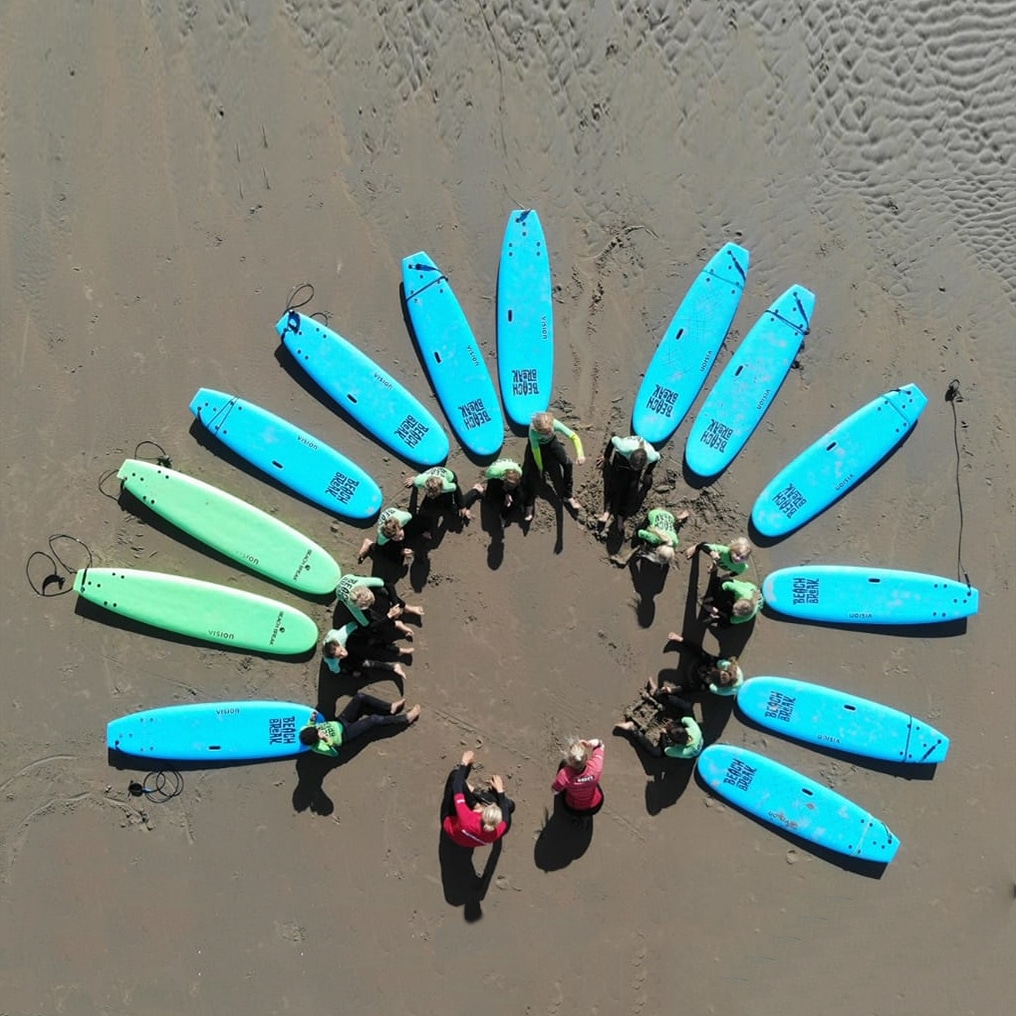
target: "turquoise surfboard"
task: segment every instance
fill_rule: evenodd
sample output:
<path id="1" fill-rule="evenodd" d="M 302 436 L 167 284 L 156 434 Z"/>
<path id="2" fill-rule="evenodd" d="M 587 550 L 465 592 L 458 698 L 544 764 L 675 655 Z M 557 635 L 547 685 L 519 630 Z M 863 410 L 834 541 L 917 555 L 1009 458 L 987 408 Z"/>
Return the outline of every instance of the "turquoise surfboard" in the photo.
<path id="1" fill-rule="evenodd" d="M 448 437 L 430 411 L 398 381 L 346 339 L 314 319 L 290 310 L 277 323 L 276 330 L 294 359 L 337 405 L 378 441 L 409 462 L 427 467 L 443 463 L 449 452 Z"/>
<path id="2" fill-rule="evenodd" d="M 313 710 L 308 706 L 280 701 L 226 701 L 162 707 L 129 714 L 107 724 L 107 746 L 109 750 L 135 756 L 175 762 L 201 762 L 252 761 L 291 757 L 308 750 L 299 740 L 299 731 L 307 722 Z"/>
<path id="3" fill-rule="evenodd" d="M 332 556 L 316 543 L 275 517 L 226 492 L 180 472 L 142 460 L 126 459 L 117 474 L 124 488 L 140 501 L 177 527 L 222 554 L 282 584 L 309 595 L 333 594 L 341 575 L 341 569 Z"/>
<path id="4" fill-rule="evenodd" d="M 762 590 L 766 607 L 783 615 L 807 621 L 854 625 L 917 625 L 954 621 L 976 614 L 979 608 L 979 593 L 977 589 L 955 580 L 933 575 L 908 571 L 840 565 L 802 565 L 772 572 L 763 580 Z"/>
<path id="5" fill-rule="evenodd" d="M 898 852 L 899 841 L 885 824 L 845 797 L 790 768 L 749 750 L 724 744 L 714 744 L 706 748 L 697 759 L 697 770 L 701 778 L 714 793 L 762 821 L 830 850 L 863 860 L 888 864 Z"/>
<path id="6" fill-rule="evenodd" d="M 464 447 L 479 457 L 493 456 L 500 450 L 504 437 L 504 420 L 492 379 L 469 324 L 447 279 L 426 253 L 422 251 L 403 259 L 402 268 L 404 295 L 415 338 L 438 399 L 449 423 Z"/>
<path id="7" fill-rule="evenodd" d="M 777 394 L 795 359 L 808 332 L 815 305 L 815 294 L 801 286 L 792 286 L 769 307 L 744 338 L 705 400 L 692 425 L 686 445 L 685 460 L 689 468 L 701 477 L 708 478 L 718 475 L 730 464 L 749 439 Z"/>
<path id="8" fill-rule="evenodd" d="M 552 283 L 549 256 L 541 223 L 537 211 L 516 209 L 509 216 L 504 235 L 497 282 L 497 360 L 501 395 L 507 417 L 514 425 L 528 427 L 532 414 L 547 410 L 552 393 L 554 353 Z"/>
<path id="9" fill-rule="evenodd" d="M 316 645 L 318 634 L 317 625 L 303 612 L 284 603 L 245 591 L 185 577 L 143 570 L 90 567 L 77 572 L 73 589 L 83 598 L 107 610 L 149 625 L 199 640 L 259 652 L 282 655 L 307 653 Z"/>
<path id="10" fill-rule="evenodd" d="M 737 692 L 736 705 L 746 718 L 785 737 L 873 759 L 909 764 L 936 764 L 945 760 L 949 746 L 949 738 L 924 721 L 894 708 L 830 688 L 784 677 L 758 676 L 750 678 Z"/>
<path id="11" fill-rule="evenodd" d="M 272 413 L 244 399 L 202 387 L 190 402 L 190 409 L 200 423 L 234 452 L 271 477 L 306 499 L 334 514 L 357 520 L 371 518 L 380 510 L 382 502 L 381 490 L 372 478 L 360 467 L 322 441 Z"/>
<path id="12" fill-rule="evenodd" d="M 658 447 L 668 440 L 686 415 L 700 390 L 730 327 L 742 295 L 749 265 L 749 251 L 728 242 L 704 267 L 689 289 L 670 322 L 647 369 L 636 398 L 632 419 L 632 432 Z"/>
<path id="13" fill-rule="evenodd" d="M 752 510 L 751 520 L 760 534 L 771 538 L 782 537 L 799 528 L 837 501 L 861 481 L 910 433 L 927 404 L 927 398 L 915 384 L 909 384 L 889 391 L 856 411 L 802 452 L 770 481 L 759 495 Z"/>

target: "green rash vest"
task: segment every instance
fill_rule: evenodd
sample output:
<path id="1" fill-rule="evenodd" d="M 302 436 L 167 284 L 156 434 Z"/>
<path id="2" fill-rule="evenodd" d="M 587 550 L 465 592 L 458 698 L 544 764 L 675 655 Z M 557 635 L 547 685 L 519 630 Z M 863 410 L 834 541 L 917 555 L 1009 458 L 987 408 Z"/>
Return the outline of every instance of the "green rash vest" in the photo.
<path id="1" fill-rule="evenodd" d="M 615 435 L 611 439 L 611 446 L 627 460 L 630 460 L 631 454 L 641 447 L 645 450 L 647 457 L 647 465 L 652 465 L 658 462 L 661 457 L 652 444 L 636 436 L 622 438 Z"/>
<path id="2" fill-rule="evenodd" d="M 670 546 L 677 547 L 679 543 L 676 526 L 676 519 L 672 512 L 661 508 L 653 508 L 648 513 L 648 528 L 638 530 L 637 534 L 638 538 L 653 546 L 659 546 L 665 543 Z M 654 529 L 666 534 L 666 538 L 659 535 Z"/>
<path id="3" fill-rule="evenodd" d="M 365 614 L 349 601 L 349 595 L 354 587 L 361 585 L 371 588 L 380 588 L 384 586 L 384 581 L 378 577 L 364 577 L 353 574 L 347 574 L 342 577 L 336 589 L 336 596 L 347 608 L 361 626 L 367 626 L 369 622 Z"/>
<path id="4" fill-rule="evenodd" d="M 689 759 L 696 757 L 701 753 L 704 739 L 700 727 L 692 717 L 684 717 L 681 721 L 689 735 L 689 742 L 684 745 L 670 745 L 664 748 L 664 755 L 668 757 Z"/>
<path id="5" fill-rule="evenodd" d="M 414 518 L 410 513 L 395 507 L 391 507 L 384 510 L 379 516 L 377 528 L 377 543 L 382 546 L 391 540 L 382 532 L 382 528 L 389 519 L 394 518 L 398 520 L 401 526 L 405 527 Z"/>
<path id="6" fill-rule="evenodd" d="M 441 466 L 437 466 L 417 475 L 413 479 L 413 485 L 419 488 L 423 488 L 429 479 L 433 476 L 441 477 L 442 482 L 442 487 L 444 494 L 457 490 L 457 485 L 454 478 L 454 474 L 450 469 Z"/>
<path id="7" fill-rule="evenodd" d="M 581 438 L 572 430 L 555 418 L 553 422 L 553 429 L 550 435 L 542 434 L 530 426 L 528 434 L 529 444 L 538 470 L 542 473 L 543 467 L 541 447 L 551 442 L 557 434 L 562 434 L 573 442 L 578 457 L 584 457 L 584 453 Z"/>
<path id="8" fill-rule="evenodd" d="M 326 743 L 320 740 L 312 746 L 310 750 L 316 753 L 332 757 L 339 756 L 338 748 L 342 745 L 343 733 L 343 728 L 341 723 L 336 720 L 316 724 L 308 722 L 307 727 L 315 726 L 319 732 L 328 736 L 332 743 Z"/>
<path id="9" fill-rule="evenodd" d="M 497 460 L 488 467 L 484 474 L 486 480 L 503 480 L 506 473 L 510 471 L 514 471 L 521 474 L 522 468 L 518 463 L 511 459 L 506 458 Z"/>
<path id="10" fill-rule="evenodd" d="M 719 565 L 730 572 L 736 575 L 742 574 L 748 569 L 749 565 L 747 560 L 736 562 L 732 560 L 731 555 L 730 548 L 724 545 L 712 544 L 705 544 L 708 552 L 717 554 L 719 558 Z"/>
<path id="11" fill-rule="evenodd" d="M 750 615 L 740 617 L 732 614 L 730 620 L 731 624 L 745 623 L 755 617 L 761 608 L 763 601 L 757 586 L 745 580 L 732 579 L 722 583 L 723 590 L 733 593 L 735 600 L 747 599 L 754 601 L 754 608 Z"/>

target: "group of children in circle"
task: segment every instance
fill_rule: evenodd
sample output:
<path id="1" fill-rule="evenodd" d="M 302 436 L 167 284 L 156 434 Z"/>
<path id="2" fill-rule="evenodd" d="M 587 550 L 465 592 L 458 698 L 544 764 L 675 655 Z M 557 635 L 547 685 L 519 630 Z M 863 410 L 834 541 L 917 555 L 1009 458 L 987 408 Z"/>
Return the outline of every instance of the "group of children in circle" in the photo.
<path id="1" fill-rule="evenodd" d="M 504 457 L 488 466 L 479 482 L 464 493 L 453 470 L 439 465 L 404 481 L 412 491 L 409 510 L 389 506 L 379 515 L 375 539 L 365 538 L 357 555 L 358 564 L 375 555 L 402 569 L 416 557 L 411 542 L 432 540 L 433 528 L 446 516 L 469 521 L 472 507 L 480 499 L 490 505 L 500 527 L 517 511 L 525 524 L 534 518 L 537 490 L 552 459 L 561 473 L 561 500 L 576 514 L 583 509 L 573 492 L 573 463 L 559 438 L 572 440 L 579 465 L 586 461 L 580 436 L 547 411 L 533 415 L 522 464 Z M 405 618 L 422 619 L 424 607 L 405 604 L 392 583 L 380 577 L 345 574 L 335 592 L 353 620 L 326 633 L 322 646 L 323 663 L 335 674 L 373 669 L 391 672 L 403 682 L 407 676 L 401 664 L 414 650 L 396 642 L 413 637 Z M 692 760 L 703 750 L 703 735 L 687 696 L 703 690 L 722 696 L 734 696 L 745 680 L 736 657 L 722 658 L 670 631 L 667 639 L 695 658 L 683 685 L 648 680 L 643 694 L 659 709 L 660 722 L 647 729 L 633 718 L 617 723 L 614 732 L 629 737 L 650 755 Z M 486 787 L 474 787 L 467 779 L 474 753 L 467 750 L 447 781 L 442 810 L 442 828 L 454 842 L 467 849 L 496 842 L 510 827 L 514 803 L 506 795 L 502 776 L 491 776 Z M 742 624 L 754 618 L 763 604 L 759 588 L 745 578 L 752 546 L 744 536 L 723 544 L 699 543 L 684 552 L 689 559 L 704 551 L 711 559 L 710 584 L 703 599 L 700 620 L 708 627 Z M 603 474 L 604 498 L 598 528 L 623 534 L 624 522 L 648 492 L 659 453 L 640 436 L 611 437 L 596 464 Z M 392 703 L 358 690 L 335 720 L 329 721 L 314 710 L 299 735 L 301 743 L 319 754 L 336 757 L 341 746 L 378 725 L 409 726 L 420 716 L 420 705 L 406 710 L 404 696 Z M 551 788 L 567 812 L 579 818 L 598 813 L 605 799 L 600 785 L 605 747 L 600 739 L 574 739 L 568 746 Z M 676 560 L 680 527 L 690 516 L 657 506 L 649 509 L 644 526 L 636 531 L 629 554 L 614 562 L 624 565 L 636 557 L 666 569 Z"/>

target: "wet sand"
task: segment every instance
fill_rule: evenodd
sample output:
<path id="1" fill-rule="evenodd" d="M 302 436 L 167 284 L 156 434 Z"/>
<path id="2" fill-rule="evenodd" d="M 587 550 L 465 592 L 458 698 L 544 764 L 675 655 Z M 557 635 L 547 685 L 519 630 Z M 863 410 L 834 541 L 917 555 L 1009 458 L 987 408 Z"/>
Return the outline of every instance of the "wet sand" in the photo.
<path id="1" fill-rule="evenodd" d="M 3 458 L 0 743 L 0 1012 L 14 1014 L 289 1012 L 325 1006 L 346 1012 L 661 1013 L 993 1014 L 1011 1009 L 1016 822 L 1012 608 L 1016 298 L 1012 10 L 1000 3 L 953 8 L 817 2 L 784 11 L 766 4 L 510 5 L 249 3 L 214 5 L 5 5 L 0 13 L 0 448 Z M 367 468 L 394 502 L 412 470 L 337 415 L 280 349 L 274 327 L 292 286 L 309 279 L 333 326 L 393 371 L 440 416 L 399 305 L 400 258 L 423 248 L 443 267 L 493 366 L 497 257 L 510 209 L 537 207 L 547 232 L 555 284 L 555 413 L 581 433 L 590 460 L 576 471 L 579 520 L 541 500 L 531 531 L 508 527 L 501 558 L 478 519 L 433 550 L 429 574 L 402 580 L 405 597 L 426 607 L 406 694 L 425 709 L 419 723 L 399 736 L 366 740 L 319 782 L 305 761 L 184 772 L 182 793 L 165 803 L 129 796 L 128 783 L 146 773 L 108 766 L 103 732 L 110 718 L 155 705 L 254 697 L 341 706 L 355 685 L 322 677 L 318 661 L 266 658 L 134 631 L 65 597 L 36 597 L 26 577 L 53 533 L 83 540 L 99 564 L 170 571 L 286 599 L 329 627 L 334 605 L 310 602 L 209 554 L 145 513 L 103 496 L 98 480 L 145 440 L 157 441 L 181 469 L 279 515 L 352 567 L 364 530 L 334 519 L 249 471 L 196 431 L 187 406 L 198 386 L 239 393 L 332 443 Z M 747 290 L 707 388 L 762 310 L 795 281 L 818 294 L 814 324 L 798 363 L 749 446 L 718 481 L 704 488 L 682 473 L 683 446 L 697 405 L 664 449 L 655 499 L 692 512 L 683 543 L 742 532 L 758 490 L 801 449 L 879 392 L 915 381 L 931 400 L 915 432 L 880 469 L 813 523 L 754 555 L 758 575 L 800 562 L 862 564 L 968 576 L 981 591 L 980 615 L 947 632 L 844 631 L 760 617 L 741 656 L 746 673 L 809 678 L 922 715 L 952 737 L 950 758 L 926 779 L 812 751 L 757 730 L 710 701 L 706 737 L 760 750 L 864 804 L 902 839 L 898 858 L 876 878 L 774 833 L 711 797 L 684 768 L 645 762 L 610 730 L 647 677 L 674 668 L 664 637 L 685 619 L 691 571 L 684 560 L 641 598 L 590 526 L 601 493 L 592 461 L 611 432 L 626 433 L 641 372 L 685 291 L 711 253 L 730 240 L 751 249 Z M 506 778 L 516 820 L 485 888 L 440 849 L 438 814 L 446 774 L 465 748 Z M 588 837 L 547 818 L 560 747 L 570 734 L 606 737 L 605 804 Z M 453 443 L 450 465 L 470 483 L 482 470 Z M 77 543 L 56 542 L 71 568 L 83 563 Z M 963 402 L 943 398 L 956 377 Z"/>

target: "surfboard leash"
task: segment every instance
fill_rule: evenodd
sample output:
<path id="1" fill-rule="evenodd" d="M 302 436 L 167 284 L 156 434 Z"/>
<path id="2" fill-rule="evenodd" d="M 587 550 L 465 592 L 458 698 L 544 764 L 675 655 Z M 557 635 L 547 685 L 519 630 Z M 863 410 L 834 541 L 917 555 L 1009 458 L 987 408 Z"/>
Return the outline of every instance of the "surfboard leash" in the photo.
<path id="1" fill-rule="evenodd" d="M 287 299 L 285 310 L 287 314 L 292 311 L 298 310 L 308 304 L 313 299 L 315 291 L 313 285 L 309 282 L 303 282 L 293 287 Z M 298 303 L 293 303 L 297 296 L 304 289 L 308 290 L 308 294 L 305 299 Z"/>
<path id="2" fill-rule="evenodd" d="M 181 793 L 184 787 L 184 781 L 181 773 L 173 769 L 149 772 L 142 781 L 131 781 L 128 786 L 128 793 L 134 797 L 145 797 L 155 803 L 165 803 L 177 796 Z"/>
<path id="3" fill-rule="evenodd" d="M 170 469 L 174 467 L 169 455 L 161 445 L 154 441 L 145 439 L 137 444 L 134 451 L 133 458 L 154 463 L 161 467 Z M 111 500 L 119 503 L 119 494 L 115 495 L 106 491 L 104 486 L 110 477 L 115 475 L 119 470 L 111 469 L 101 474 L 98 481 L 97 486 L 100 493 Z M 140 454 L 142 447 L 149 445 L 158 450 L 159 454 L 153 458 L 144 456 Z"/>
<path id="4" fill-rule="evenodd" d="M 971 582 L 962 562 L 962 545 L 964 526 L 964 511 L 960 476 L 961 460 L 961 450 L 959 440 L 959 430 L 960 424 L 955 404 L 964 402 L 958 378 L 952 380 L 947 387 L 944 398 L 952 407 L 955 456 L 955 482 L 959 514 L 959 525 L 957 541 L 957 577 L 971 588 Z M 963 423 L 964 429 L 967 424 Z"/>
<path id="5" fill-rule="evenodd" d="M 25 568 L 26 578 L 31 588 L 38 596 L 49 597 L 62 595 L 73 590 L 73 584 L 66 585 L 67 578 L 78 569 L 72 569 L 63 561 L 54 545 L 55 540 L 66 539 L 77 543 L 84 548 L 88 558 L 85 570 L 93 564 L 92 552 L 84 542 L 67 534 L 54 534 L 48 538 L 49 553 L 39 550 L 33 551 L 27 560 Z M 51 570 L 37 586 L 32 576 L 32 561 L 38 557 L 49 561 Z M 58 587 L 56 593 L 47 590 L 54 582 Z M 67 574 L 60 574 L 61 568 Z"/>

